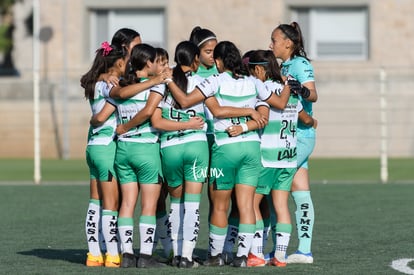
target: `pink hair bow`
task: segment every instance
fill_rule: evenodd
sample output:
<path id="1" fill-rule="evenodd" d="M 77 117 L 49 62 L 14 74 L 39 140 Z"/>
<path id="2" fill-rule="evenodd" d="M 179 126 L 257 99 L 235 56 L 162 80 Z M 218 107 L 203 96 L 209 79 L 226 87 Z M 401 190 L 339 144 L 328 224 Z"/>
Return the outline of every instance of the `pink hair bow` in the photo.
<path id="1" fill-rule="evenodd" d="M 103 56 L 107 56 L 111 51 L 113 49 L 108 42 L 105 41 L 105 43 L 104 41 L 101 45 L 102 50 L 103 48 Z"/>

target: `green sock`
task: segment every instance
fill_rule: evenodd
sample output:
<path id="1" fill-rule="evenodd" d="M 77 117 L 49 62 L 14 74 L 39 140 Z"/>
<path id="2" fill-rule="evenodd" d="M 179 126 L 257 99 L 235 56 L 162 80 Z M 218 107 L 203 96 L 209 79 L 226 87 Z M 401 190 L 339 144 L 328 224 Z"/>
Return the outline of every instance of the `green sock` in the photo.
<path id="1" fill-rule="evenodd" d="M 291 193 L 296 205 L 296 210 L 295 214 L 297 231 L 299 243 L 298 250 L 303 253 L 310 253 L 311 249 L 312 235 L 314 223 L 314 209 L 310 193 L 310 191 L 296 191 Z"/>

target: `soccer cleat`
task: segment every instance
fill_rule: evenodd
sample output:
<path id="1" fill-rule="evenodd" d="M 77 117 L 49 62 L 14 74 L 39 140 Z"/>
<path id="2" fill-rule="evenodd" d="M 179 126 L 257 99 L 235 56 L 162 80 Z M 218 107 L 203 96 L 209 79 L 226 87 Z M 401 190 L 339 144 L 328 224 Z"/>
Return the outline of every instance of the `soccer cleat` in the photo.
<path id="1" fill-rule="evenodd" d="M 156 268 L 165 267 L 166 265 L 162 263 L 157 262 L 151 255 L 141 254 L 140 253 L 137 263 L 137 267 L 140 268 Z"/>
<path id="2" fill-rule="evenodd" d="M 224 252 L 223 254 L 223 258 L 222 256 L 225 265 L 231 265 L 231 264 L 233 261 L 234 257 L 232 252 Z"/>
<path id="3" fill-rule="evenodd" d="M 192 260 L 199 264 L 199 265 L 203 265 L 203 260 L 198 256 L 194 254 L 192 256 Z"/>
<path id="4" fill-rule="evenodd" d="M 105 260 L 105 267 L 118 268 L 120 267 L 121 261 L 120 256 L 118 255 L 113 256 L 106 253 Z"/>
<path id="5" fill-rule="evenodd" d="M 286 267 L 287 263 L 284 261 L 280 261 L 275 257 L 273 258 L 269 261 L 270 265 L 278 267 Z"/>
<path id="6" fill-rule="evenodd" d="M 86 266 L 91 267 L 104 266 L 104 259 L 102 255 L 96 256 L 95 256 L 88 252 L 87 254 L 86 265 Z"/>
<path id="7" fill-rule="evenodd" d="M 184 257 L 181 257 L 181 259 L 178 266 L 180 268 L 195 268 L 199 267 L 199 263 L 195 261 L 196 260 L 191 261 L 188 259 Z"/>
<path id="8" fill-rule="evenodd" d="M 235 267 L 247 267 L 247 257 L 244 255 L 239 257 L 237 256 L 236 256 L 232 263 L 232 266 Z"/>
<path id="9" fill-rule="evenodd" d="M 262 257 L 257 256 L 252 253 L 249 253 L 247 260 L 247 267 L 261 267 L 266 265 L 266 260 Z"/>
<path id="10" fill-rule="evenodd" d="M 296 251 L 296 252 L 292 254 L 287 257 L 287 263 L 291 264 L 292 263 L 312 264 L 313 262 L 313 256 L 311 252 L 309 253 L 303 253 L 299 251 Z"/>
<path id="11" fill-rule="evenodd" d="M 203 265 L 208 266 L 224 266 L 224 261 L 222 257 L 222 254 L 219 254 L 215 256 L 208 256 L 207 260 L 205 261 L 204 261 Z"/>
<path id="12" fill-rule="evenodd" d="M 161 263 L 168 264 L 171 262 L 171 259 L 167 258 L 165 258 L 157 253 L 155 251 L 152 256 L 156 261 Z"/>
<path id="13" fill-rule="evenodd" d="M 137 260 L 135 255 L 133 254 L 127 253 L 123 253 L 122 256 L 121 267 L 123 268 L 127 268 L 136 267 L 137 265 Z"/>
<path id="14" fill-rule="evenodd" d="M 181 260 L 181 256 L 174 256 L 171 261 L 171 266 L 176 267 L 178 267 Z"/>

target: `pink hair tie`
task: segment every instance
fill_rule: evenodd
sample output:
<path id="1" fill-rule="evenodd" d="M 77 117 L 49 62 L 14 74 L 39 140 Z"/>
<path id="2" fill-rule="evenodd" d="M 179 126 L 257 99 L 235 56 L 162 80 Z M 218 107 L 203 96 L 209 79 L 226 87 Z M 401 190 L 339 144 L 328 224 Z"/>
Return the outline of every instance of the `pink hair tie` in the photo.
<path id="1" fill-rule="evenodd" d="M 103 42 L 101 45 L 102 50 L 103 48 L 103 56 L 107 56 L 113 49 L 108 42 L 104 41 L 106 42 Z"/>

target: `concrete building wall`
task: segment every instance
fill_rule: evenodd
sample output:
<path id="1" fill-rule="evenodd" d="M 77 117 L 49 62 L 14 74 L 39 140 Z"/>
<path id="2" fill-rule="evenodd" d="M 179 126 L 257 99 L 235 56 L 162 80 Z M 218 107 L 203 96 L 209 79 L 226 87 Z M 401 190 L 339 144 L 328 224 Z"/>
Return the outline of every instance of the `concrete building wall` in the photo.
<path id="1" fill-rule="evenodd" d="M 289 7 L 335 5 L 366 5 L 369 9 L 369 59 L 365 61 L 313 61 L 319 100 L 314 106 L 315 116 L 319 121 L 317 145 L 313 156 L 322 157 L 370 157 L 379 155 L 381 139 L 380 106 L 380 69 L 384 68 L 387 75 L 386 83 L 388 146 L 391 157 L 414 157 L 414 115 L 409 103 L 413 98 L 411 90 L 414 83 L 414 52 L 411 48 L 414 43 L 414 6 L 410 0 L 383 0 L 379 1 L 365 0 L 332 1 L 322 0 L 260 0 L 256 1 L 242 0 L 212 0 L 207 2 L 199 0 L 105 0 L 41 0 L 40 25 L 53 27 L 53 37 L 49 42 L 42 44 L 40 53 L 42 86 L 41 95 L 41 148 L 43 157 L 58 157 L 62 150 L 68 150 L 68 156 L 75 158 L 83 157 L 90 110 L 79 83 L 80 76 L 87 71 L 93 59 L 88 54 L 88 38 L 89 32 L 88 9 L 99 7 L 111 8 L 124 7 L 143 8 L 156 7 L 165 9 L 167 49 L 172 57 L 175 46 L 179 41 L 187 39 L 192 28 L 197 25 L 213 30 L 220 40 L 231 40 L 244 52 L 251 49 L 265 49 L 269 46 L 271 30 L 279 24 L 290 22 Z M 24 21 L 30 14 L 32 1 L 26 0 L 17 3 L 14 10 L 16 29 L 14 34 L 15 46 L 13 55 L 20 77 L 0 77 L 0 115 L 6 119 L 0 133 L 3 138 L 0 148 L 1 157 L 33 157 L 32 58 L 32 37 L 27 31 Z"/>

